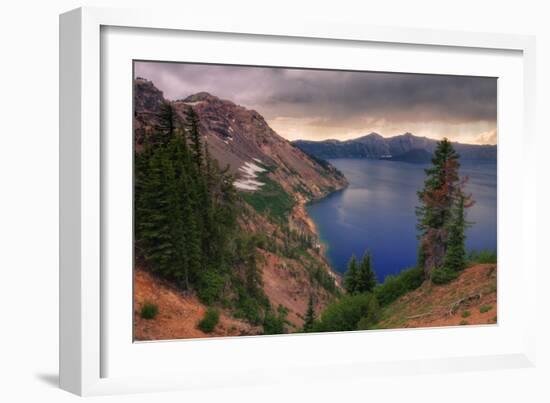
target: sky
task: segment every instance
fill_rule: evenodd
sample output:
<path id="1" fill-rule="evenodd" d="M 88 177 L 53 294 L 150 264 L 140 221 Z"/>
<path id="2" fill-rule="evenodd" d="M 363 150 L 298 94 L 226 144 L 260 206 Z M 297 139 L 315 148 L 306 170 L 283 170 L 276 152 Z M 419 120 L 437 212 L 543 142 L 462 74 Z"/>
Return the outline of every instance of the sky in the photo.
<path id="1" fill-rule="evenodd" d="M 135 62 L 135 76 L 149 79 L 171 100 L 181 99 L 195 93 L 205 91 L 259 112 L 276 132 L 287 139 L 323 140 L 328 139 L 348 140 L 373 132 L 389 137 L 407 132 L 436 139 L 446 137 L 454 141 L 477 144 L 497 144 L 497 79 L 484 77 L 322 70 L 158 62 Z"/>

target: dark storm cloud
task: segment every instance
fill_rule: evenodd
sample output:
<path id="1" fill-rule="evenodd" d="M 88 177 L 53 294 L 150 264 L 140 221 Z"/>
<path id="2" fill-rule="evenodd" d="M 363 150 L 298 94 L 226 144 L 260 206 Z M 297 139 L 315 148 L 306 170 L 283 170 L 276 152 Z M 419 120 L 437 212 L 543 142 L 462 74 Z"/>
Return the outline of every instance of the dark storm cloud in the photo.
<path id="1" fill-rule="evenodd" d="M 328 108 L 328 112 L 333 111 L 334 117 L 346 118 L 358 114 L 369 114 L 386 117 L 395 120 L 410 120 L 425 119 L 461 121 L 494 120 L 496 116 L 496 80 L 470 77 L 435 76 L 403 74 L 334 72 L 304 72 L 288 80 L 291 84 L 284 86 L 277 82 L 270 96 L 266 96 L 264 103 L 287 105 L 289 110 L 295 107 L 299 109 L 315 109 L 318 103 Z"/>
<path id="2" fill-rule="evenodd" d="M 257 110 L 270 121 L 285 122 L 289 129 L 310 131 L 317 127 L 318 132 L 328 128 L 369 131 L 369 122 L 382 122 L 394 128 L 434 125 L 440 127 L 447 125 L 462 125 L 460 131 L 465 137 L 474 135 L 473 130 L 489 131 L 496 126 L 496 79 L 473 77 L 338 71 L 310 70 L 166 63 L 137 62 L 135 74 L 151 80 L 171 99 L 181 98 L 199 91 L 206 91 L 220 97 Z M 470 124 L 471 130 L 463 129 Z"/>

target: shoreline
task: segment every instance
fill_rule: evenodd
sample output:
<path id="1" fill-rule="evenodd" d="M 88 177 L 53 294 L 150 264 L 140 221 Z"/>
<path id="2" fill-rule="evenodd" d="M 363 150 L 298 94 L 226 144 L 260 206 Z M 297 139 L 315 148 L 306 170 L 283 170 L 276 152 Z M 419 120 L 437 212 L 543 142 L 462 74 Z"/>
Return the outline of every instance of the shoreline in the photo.
<path id="1" fill-rule="evenodd" d="M 341 287 L 341 282 L 343 278 L 343 274 L 334 267 L 328 256 L 329 245 L 323 239 L 316 223 L 309 213 L 306 207 L 346 190 L 350 185 L 347 178 L 343 177 L 346 179 L 346 183 L 343 187 L 330 192 L 320 197 L 306 201 L 298 201 L 298 202 L 294 209 L 300 212 L 309 229 L 316 237 L 317 242 L 319 246 L 318 248 L 319 254 L 328 268 L 328 272 L 335 280 L 338 286 Z"/>

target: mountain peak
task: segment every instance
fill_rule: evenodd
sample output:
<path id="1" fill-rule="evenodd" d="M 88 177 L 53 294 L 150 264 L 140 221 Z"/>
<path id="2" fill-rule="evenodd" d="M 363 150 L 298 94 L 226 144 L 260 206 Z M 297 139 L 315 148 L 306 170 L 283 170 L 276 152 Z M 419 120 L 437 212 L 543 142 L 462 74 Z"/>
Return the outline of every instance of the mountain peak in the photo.
<path id="1" fill-rule="evenodd" d="M 349 141 L 355 141 L 360 142 L 370 140 L 376 140 L 383 139 L 383 136 L 375 132 L 372 132 L 368 134 L 354 139 L 348 140 Z"/>
<path id="2" fill-rule="evenodd" d="M 379 133 L 373 132 L 371 132 L 366 135 L 362 136 L 362 138 L 368 137 L 373 138 L 382 138 L 383 136 L 382 137 Z"/>
<path id="3" fill-rule="evenodd" d="M 195 94 L 193 94 L 183 99 L 183 102 L 192 102 L 211 101 L 216 101 L 220 100 L 219 98 L 207 92 L 203 91 Z"/>

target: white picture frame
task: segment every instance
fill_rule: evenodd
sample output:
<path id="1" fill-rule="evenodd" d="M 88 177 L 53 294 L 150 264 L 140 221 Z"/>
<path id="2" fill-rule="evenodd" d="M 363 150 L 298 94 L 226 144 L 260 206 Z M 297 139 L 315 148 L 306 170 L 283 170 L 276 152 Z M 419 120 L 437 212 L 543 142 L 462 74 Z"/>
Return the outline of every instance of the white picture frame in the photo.
<path id="1" fill-rule="evenodd" d="M 533 253 L 536 222 L 534 200 L 525 190 L 534 188 L 535 159 L 531 158 L 534 146 L 535 41 L 529 36 L 374 27 L 328 23 L 281 24 L 277 22 L 224 20 L 191 17 L 165 11 L 82 8 L 60 15 L 60 383 L 62 388 L 80 395 L 89 395 L 248 385 L 273 382 L 292 383 L 348 376 L 390 375 L 526 367 L 535 364 L 534 318 L 506 315 L 507 300 L 521 296 L 522 312 L 534 312 L 537 265 Z M 516 229 L 516 248 L 503 250 L 502 245 L 510 245 L 499 230 L 499 326 L 403 331 L 335 333 L 328 335 L 302 335 L 145 343 L 134 343 L 126 337 L 128 324 L 117 312 L 124 312 L 128 305 L 115 303 L 109 295 L 126 277 L 116 278 L 105 272 L 109 257 L 104 228 L 109 226 L 124 230 L 124 222 L 109 224 L 110 194 L 114 185 L 122 192 L 128 188 L 111 179 L 113 165 L 109 159 L 120 150 L 128 157 L 127 143 L 111 141 L 112 124 L 127 128 L 127 122 L 111 122 L 110 117 L 118 111 L 125 113 L 131 101 L 127 92 L 131 85 L 131 75 L 123 82 L 128 60 L 143 58 L 126 40 L 137 32 L 141 29 L 144 36 L 155 32 L 155 41 L 165 41 L 164 50 L 181 34 L 192 33 L 194 38 L 215 34 L 215 41 L 228 41 L 232 38 L 251 38 L 257 44 L 267 41 L 283 48 L 292 40 L 303 49 L 316 40 L 336 51 L 347 46 L 361 52 L 361 46 L 394 47 L 397 55 L 409 47 L 415 52 L 424 52 L 433 65 L 430 70 L 419 65 L 404 69 L 444 73 L 491 71 L 499 63 L 510 93 L 517 96 L 513 103 L 499 102 L 499 118 L 504 110 L 506 116 L 499 120 L 499 200 L 504 195 L 511 200 L 499 208 L 499 226 Z M 321 358 L 314 356 L 315 349 L 324 347 L 333 352 L 337 346 L 384 343 L 382 338 L 403 340 L 405 345 L 446 340 L 430 354 L 422 350 L 416 355 L 404 356 L 398 348 L 393 356 L 379 357 L 372 351 L 343 361 L 334 353 Z M 457 61 L 469 52 L 473 58 L 489 56 L 487 64 L 454 66 L 429 54 L 442 51 Z M 136 357 L 144 363 L 161 362 L 168 370 L 156 374 L 134 371 Z M 500 279 L 500 259 L 521 263 L 521 271 Z M 513 174 L 506 166 L 508 155 L 520 153 L 525 168 Z M 260 51 L 235 61 L 264 64 L 273 61 Z M 515 195 L 500 186 L 502 178 L 512 177 L 523 187 Z M 297 57 L 292 65 L 317 66 L 320 61 L 314 58 L 298 60 L 298 54 L 289 50 L 290 57 Z M 227 361 L 241 361 L 232 367 L 212 366 L 213 352 Z M 165 50 L 147 54 L 146 58 L 178 59 Z M 462 340 L 466 347 L 445 351 L 445 343 Z M 509 69 L 498 59 L 490 61 L 491 56 L 510 55 Z M 522 277 L 516 290 L 508 286 L 513 276 Z M 125 97 L 119 109 L 110 109 L 118 97 Z M 209 365 L 199 365 L 200 354 L 209 359 Z M 179 353 L 189 358 L 185 364 L 175 358 Z M 280 360 L 281 352 L 287 352 L 293 359 Z M 119 163 L 131 171 L 128 158 Z M 221 56 L 208 61 L 228 62 Z M 500 135 L 505 135 L 504 148 L 500 147 Z M 116 366 L 117 359 L 131 364 Z M 117 49 L 117 57 L 108 49 Z M 204 56 L 197 53 L 195 62 Z"/>

